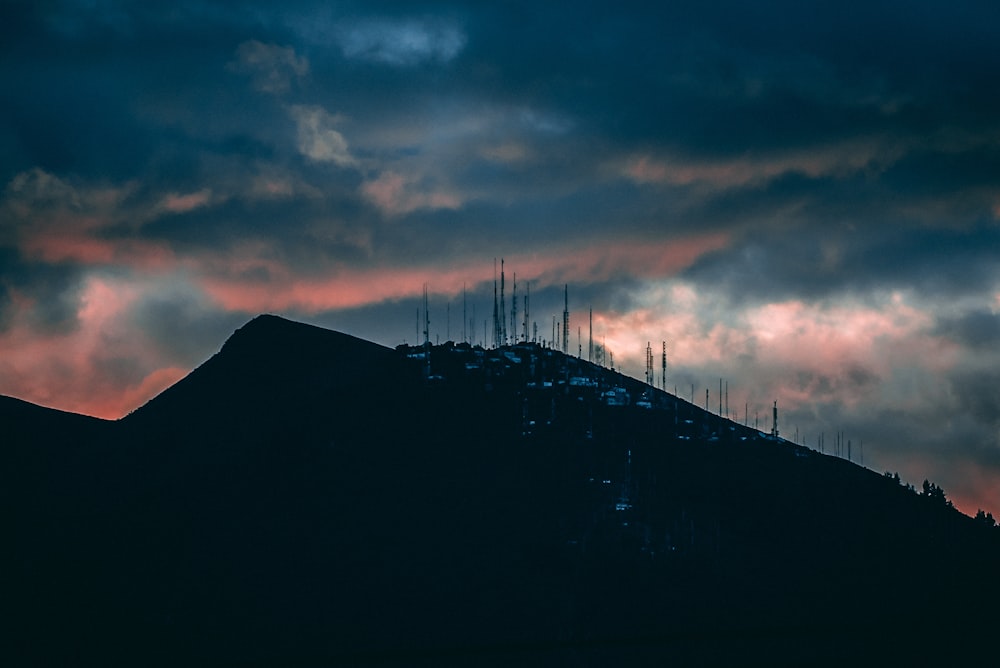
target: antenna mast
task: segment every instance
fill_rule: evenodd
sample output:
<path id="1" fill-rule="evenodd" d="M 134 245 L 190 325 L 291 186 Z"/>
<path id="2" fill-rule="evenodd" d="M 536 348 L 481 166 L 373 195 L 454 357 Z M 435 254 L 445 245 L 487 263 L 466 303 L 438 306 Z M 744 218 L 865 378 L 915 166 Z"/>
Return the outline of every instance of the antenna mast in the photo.
<path id="1" fill-rule="evenodd" d="M 589 362 L 593 362 L 594 353 L 593 336 L 593 311 L 592 306 L 589 310 L 589 337 L 588 360 Z"/>
<path id="2" fill-rule="evenodd" d="M 499 308 L 501 332 L 500 333 L 500 341 L 499 345 L 505 345 L 507 341 L 506 312 L 505 301 L 505 284 L 504 263 L 504 259 L 501 257 L 500 291 L 500 301 Z"/>
<path id="3" fill-rule="evenodd" d="M 667 389 L 666 374 L 667 359 L 666 352 L 666 343 L 664 340 L 662 343 L 662 372 L 661 379 L 662 385 L 662 389 L 665 393 Z"/>
<path id="4" fill-rule="evenodd" d="M 568 283 L 564 287 L 564 306 L 562 330 L 562 349 L 564 353 L 568 353 L 569 339 L 569 322 L 568 299 Z"/>
<path id="5" fill-rule="evenodd" d="M 500 347 L 500 337 L 501 327 L 499 317 L 499 310 L 497 286 L 496 259 L 494 257 L 494 305 L 493 312 L 494 334 L 494 348 Z"/>
<path id="6" fill-rule="evenodd" d="M 427 283 L 423 283 L 423 296 L 424 320 L 424 344 L 429 347 L 429 321 L 428 298 L 428 288 Z"/>
<path id="7" fill-rule="evenodd" d="M 526 286 L 526 293 L 524 299 L 523 333 L 523 338 L 525 342 L 529 342 L 529 316 L 530 294 L 530 280 Z"/>
<path id="8" fill-rule="evenodd" d="M 428 287 L 426 281 L 423 285 L 424 325 L 424 334 L 425 342 L 424 342 L 426 358 L 426 374 L 429 379 L 431 373 L 431 347 L 429 339 L 429 324 L 428 293 Z"/>
<path id="9" fill-rule="evenodd" d="M 517 303 L 516 280 L 516 272 L 513 273 L 513 292 L 512 299 L 511 322 L 511 337 L 516 343 L 517 337 Z"/>
<path id="10" fill-rule="evenodd" d="M 653 385 L 653 356 L 650 342 L 647 342 L 646 357 L 646 381 L 647 385 Z"/>

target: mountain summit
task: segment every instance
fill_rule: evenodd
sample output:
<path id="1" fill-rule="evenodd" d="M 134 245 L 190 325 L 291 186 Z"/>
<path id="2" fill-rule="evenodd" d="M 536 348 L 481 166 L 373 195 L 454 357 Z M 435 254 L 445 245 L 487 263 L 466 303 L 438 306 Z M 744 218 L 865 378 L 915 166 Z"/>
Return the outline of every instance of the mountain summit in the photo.
<path id="1" fill-rule="evenodd" d="M 340 333 L 264 315 L 238 329 L 211 359 L 129 416 L 112 424 L 0 400 L 7 429 L 21 436 L 4 444 L 4 488 L 13 518 L 5 561 L 7 619 L 14 619 L 9 654 L 16 663 L 67 664 L 355 665 L 360 664 L 593 665 L 677 662 L 826 664 L 850 660 L 958 659 L 975 656 L 992 620 L 979 616 L 1000 594 L 990 571 L 1000 554 L 997 530 L 954 511 L 940 494 L 917 494 L 894 479 L 739 425 L 608 369 L 528 342 L 490 351 L 462 343 L 390 349 Z"/>

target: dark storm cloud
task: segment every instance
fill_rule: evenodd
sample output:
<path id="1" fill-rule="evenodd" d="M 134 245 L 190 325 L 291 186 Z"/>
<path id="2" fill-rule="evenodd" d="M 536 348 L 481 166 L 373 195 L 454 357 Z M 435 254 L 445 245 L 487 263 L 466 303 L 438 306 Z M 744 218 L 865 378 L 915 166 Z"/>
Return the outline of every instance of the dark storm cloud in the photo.
<path id="1" fill-rule="evenodd" d="M 1000 247 L 1000 230 L 994 225 L 981 225 L 968 230 L 927 229 L 914 226 L 858 223 L 830 224 L 828 228 L 752 229 L 734 246 L 705 256 L 684 273 L 684 277 L 699 283 L 724 288 L 736 303 L 754 303 L 795 298 L 822 299 L 844 293 L 859 294 L 872 290 L 914 290 L 926 298 L 955 296 L 995 284 L 1000 278 L 995 249 Z"/>
<path id="2" fill-rule="evenodd" d="M 36 331 L 43 335 L 70 332 L 77 327 L 77 312 L 82 271 L 80 267 L 64 264 L 54 265 L 25 260 L 15 248 L 0 247 L 0 330 L 7 329 L 18 314 L 23 316 Z"/>
<path id="3" fill-rule="evenodd" d="M 979 85 L 998 57 L 988 44 L 990 10 L 909 8 L 899 13 L 895 3 L 876 3 L 851 13 L 832 3 L 749 8 L 738 2 L 704 7 L 574 6 L 574 10 L 531 4 L 484 8 L 458 3 L 244 4 L 182 3 L 169 11 L 108 2 L 89 7 L 70 2 L 12 6 L 9 54 L 31 54 L 5 65 L 5 77 L 26 94 L 14 96 L 5 125 L 16 149 L 9 171 L 38 167 L 59 173 L 142 179 L 142 188 L 180 193 L 211 187 L 216 206 L 161 218 L 138 234 L 182 244 L 227 245 L 225 240 L 257 236 L 285 247 L 314 241 L 301 233 L 306 219 L 335 228 L 361 217 L 384 253 L 422 242 L 430 259 L 454 245 L 452 228 L 467 210 L 478 220 L 509 218 L 505 228 L 534 244 L 553 244 L 571 232 L 598 237 L 609 227 L 643 239 L 697 229 L 757 226 L 775 211 L 804 202 L 812 222 L 815 212 L 861 226 L 898 225 L 899 216 L 886 216 L 886 200 L 922 198 L 940 203 L 943 217 L 950 200 L 977 190 L 977 214 L 988 213 L 997 146 L 938 136 L 935 147 L 912 146 L 922 134 L 960 126 L 970 137 L 996 121 L 988 112 L 997 95 Z M 643 189 L 608 176 L 608 168 L 639 152 L 677 163 L 726 170 L 729 158 L 742 157 L 763 176 L 748 182 L 683 183 Z M 766 170 L 785 153 L 876 137 L 882 142 L 853 174 L 801 176 L 796 165 Z M 278 207 L 241 203 L 233 177 L 254 178 L 248 162 L 286 170 L 288 186 L 322 189 L 324 203 L 290 197 Z M 361 182 L 390 185 L 395 174 L 400 185 L 377 205 L 409 226 L 381 222 Z M 809 237 L 824 231 L 799 228 L 800 265 L 813 266 Z M 475 116 L 482 121 L 469 132 L 442 139 L 441 121 L 457 126 Z M 861 260 L 847 269 L 858 278 L 872 270 Z M 820 279 L 791 274 L 807 290 Z M 439 188 L 438 200 L 411 192 Z M 875 253 L 892 243 L 876 242 Z"/>
<path id="4" fill-rule="evenodd" d="M 847 12 L 839 5 L 787 3 L 766 8 L 742 3 L 720 3 L 683 9 L 671 7 L 631 12 L 623 6 L 577 6 L 572 13 L 559 9 L 495 10 L 471 38 L 467 62 L 486 61 L 494 67 L 482 68 L 490 93 L 571 108 L 620 141 L 675 146 L 696 155 L 727 154 L 821 141 L 892 126 L 926 127 L 923 117 L 944 114 L 939 91 L 925 92 L 926 81 L 945 82 L 948 89 L 961 92 L 997 62 L 996 52 L 987 49 L 989 29 L 980 24 L 968 26 L 971 47 L 979 46 L 980 57 L 966 55 L 961 28 L 938 34 L 937 23 L 959 22 L 959 12 L 949 11 L 925 24 L 915 19 L 913 11 L 873 6 Z M 926 76 L 936 70 L 948 77 Z M 518 49 L 508 48 L 516 35 Z"/>
<path id="5" fill-rule="evenodd" d="M 65 172 L 144 177 L 160 187 L 196 189 L 219 179 L 217 165 L 254 156 L 269 164 L 291 165 L 296 177 L 326 189 L 332 180 L 302 158 L 356 165 L 355 173 L 332 176 L 357 189 L 359 175 L 372 181 L 394 166 L 411 177 L 406 188 L 453 187 L 458 207 L 477 200 L 524 203 L 513 225 L 529 232 L 543 219 L 553 229 L 599 230 L 603 224 L 642 235 L 680 226 L 733 225 L 737 216 L 772 210 L 796 195 L 766 181 L 733 195 L 728 214 L 717 212 L 726 199 L 680 208 L 676 202 L 692 198 L 684 188 L 644 194 L 608 183 L 605 165 L 639 150 L 668 151 L 675 159 L 702 160 L 752 154 L 764 161 L 777 152 L 879 133 L 905 137 L 940 125 L 943 114 L 962 101 L 985 96 L 970 85 L 985 67 L 938 44 L 939 37 L 908 13 L 899 19 L 881 4 L 849 17 L 833 5 L 804 9 L 790 3 L 771 16 L 732 3 L 709 9 L 675 8 L 631 12 L 625 7 L 578 6 L 575 11 L 525 5 L 482 9 L 460 4 L 347 4 L 318 7 L 310 3 L 262 4 L 238 10 L 224 4 L 187 3 L 170 13 L 107 3 L 88 13 L 69 2 L 20 21 L 36 40 L 55 46 L 35 64 L 12 68 L 29 92 L 10 113 L 25 164 Z M 917 87 L 915 72 L 936 58 L 965 67 L 950 73 L 948 87 L 967 94 L 944 104 Z M 910 195 L 942 173 L 921 171 L 918 155 L 881 178 L 891 194 Z M 473 115 L 499 115 L 452 145 L 430 144 L 434 124 L 451 110 L 457 124 Z M 975 160 L 952 154 L 947 174 L 987 174 L 997 152 L 980 146 Z M 400 195 L 393 214 L 443 222 L 454 214 Z M 858 59 L 830 38 L 848 25 L 872 64 L 860 75 Z M 405 141 L 374 147 L 372 137 L 415 124 L 425 128 Z M 843 200 L 837 180 L 812 181 L 817 200 Z M 515 144 L 533 154 L 516 160 L 488 160 Z M 292 241 L 296 227 L 273 227 L 272 236 Z M 892 55 L 900 48 L 920 51 L 912 62 Z M 960 14 L 937 17 L 945 27 L 962 24 Z M 339 203 L 360 211 L 366 202 L 343 197 Z M 78 114 L 62 114 L 60 100 L 71 101 Z M 365 157 L 383 163 L 375 170 L 356 161 Z M 983 29 L 975 29 L 967 43 L 976 48 Z M 948 27 L 945 42 L 960 32 Z M 964 117 L 989 122 L 982 113 Z"/>
<path id="6" fill-rule="evenodd" d="M 977 421 L 995 429 L 1000 427 L 1000 371 L 994 368 L 977 368 L 957 372 L 950 377 L 952 391 L 962 414 L 968 414 Z M 988 433 L 983 435 L 982 440 L 968 444 L 973 447 L 995 450 L 994 456 L 1000 465 L 1000 451 L 996 451 L 995 436 Z"/>
<path id="7" fill-rule="evenodd" d="M 10 86 L 4 113 L 4 131 L 14 136 L 15 158 L 20 164 L 5 161 L 4 169 L 41 168 L 84 175 L 124 178 L 135 174 L 163 139 L 135 116 L 135 104 L 156 89 L 181 95 L 199 80 L 190 74 L 219 46 L 219 30 L 198 29 L 200 25 L 153 24 L 135 7 L 106 2 L 90 8 L 76 3 L 34 3 L 31 12 L 21 8 L 20 33 L 7 45 L 5 61 L 0 70 Z"/>
<path id="8" fill-rule="evenodd" d="M 1000 315 L 986 310 L 975 310 L 956 317 L 943 318 L 939 321 L 935 331 L 939 334 L 952 338 L 964 346 L 976 351 L 989 351 L 994 352 L 1000 349 Z"/>

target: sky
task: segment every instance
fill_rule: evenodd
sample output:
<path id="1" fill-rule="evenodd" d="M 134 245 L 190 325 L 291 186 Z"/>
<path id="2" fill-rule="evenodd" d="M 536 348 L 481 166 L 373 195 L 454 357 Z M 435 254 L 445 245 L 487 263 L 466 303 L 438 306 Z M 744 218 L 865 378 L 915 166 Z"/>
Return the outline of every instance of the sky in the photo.
<path id="1" fill-rule="evenodd" d="M 530 289 L 530 317 L 546 340 L 569 292 L 571 351 L 587 353 L 590 309 L 595 333 L 624 373 L 643 379 L 647 342 L 654 350 L 658 385 L 663 341 L 667 342 L 667 388 L 718 411 L 719 379 L 727 386 L 731 414 L 768 429 L 772 403 L 778 401 L 781 435 L 832 453 L 837 432 L 853 442 L 852 459 L 916 485 L 929 478 L 964 512 L 1000 511 L 1000 44 L 1000 3 L 929 1 L 612 3 L 330 2 L 116 2 L 108 0 L 13 1 L 0 6 L 0 393 L 70 411 L 115 419 L 137 408 L 211 356 L 237 327 L 266 311 L 393 346 L 422 340 L 418 316 L 426 283 L 433 340 L 483 340 L 492 311 L 494 262 L 503 257 L 509 306 L 515 272 L 519 299 Z"/>

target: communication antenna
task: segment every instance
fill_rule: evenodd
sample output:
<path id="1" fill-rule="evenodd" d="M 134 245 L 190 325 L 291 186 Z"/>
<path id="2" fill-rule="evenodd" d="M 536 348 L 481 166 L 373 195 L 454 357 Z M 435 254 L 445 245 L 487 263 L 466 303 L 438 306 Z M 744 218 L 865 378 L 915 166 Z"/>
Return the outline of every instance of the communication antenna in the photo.
<path id="1" fill-rule="evenodd" d="M 529 314 L 530 292 L 530 280 L 526 286 L 526 293 L 524 299 L 523 335 L 524 342 L 529 342 Z"/>
<path id="2" fill-rule="evenodd" d="M 779 435 L 778 424 L 778 419 L 777 400 L 774 401 L 773 412 L 772 434 L 776 439 Z"/>
<path id="3" fill-rule="evenodd" d="M 646 357 L 646 381 L 647 385 L 653 385 L 653 356 L 650 342 L 647 342 Z"/>
<path id="4" fill-rule="evenodd" d="M 589 337 L 588 360 L 589 362 L 593 362 L 594 355 L 593 334 L 593 311 L 592 306 L 589 310 Z"/>
<path id="5" fill-rule="evenodd" d="M 423 293 L 424 323 L 424 344 L 429 347 L 430 342 L 429 337 L 429 325 L 428 294 L 428 288 L 427 283 L 423 283 Z"/>
<path id="6" fill-rule="evenodd" d="M 516 280 L 516 272 L 513 273 L 513 290 L 512 299 L 511 322 L 511 336 L 516 342 L 517 334 L 517 303 Z"/>
<path id="7" fill-rule="evenodd" d="M 569 350 L 569 331 L 570 321 L 568 307 L 568 285 L 564 285 L 564 302 L 563 327 L 565 343 L 564 349 L 568 352 Z"/>
<path id="8" fill-rule="evenodd" d="M 661 377 L 662 389 L 665 393 L 667 391 L 666 372 L 667 357 L 666 356 L 666 343 L 664 340 L 662 343 L 662 372 Z"/>
<path id="9" fill-rule="evenodd" d="M 494 294 L 493 317 L 494 329 L 493 344 L 494 348 L 499 347 L 500 343 L 500 336 L 501 328 L 499 318 L 498 286 L 497 281 L 496 258 L 494 258 Z"/>
<path id="10" fill-rule="evenodd" d="M 499 308 L 501 329 L 500 336 L 500 345 L 505 345 L 507 341 L 506 314 L 505 297 L 505 284 L 504 263 L 504 259 L 501 257 L 500 291 L 500 301 Z"/>
<path id="11" fill-rule="evenodd" d="M 429 337 L 429 326 L 428 289 L 427 283 L 423 283 L 423 297 L 424 313 L 425 317 L 424 321 L 425 325 L 424 331 L 426 360 L 426 374 L 429 379 L 431 372 L 431 347 Z"/>

